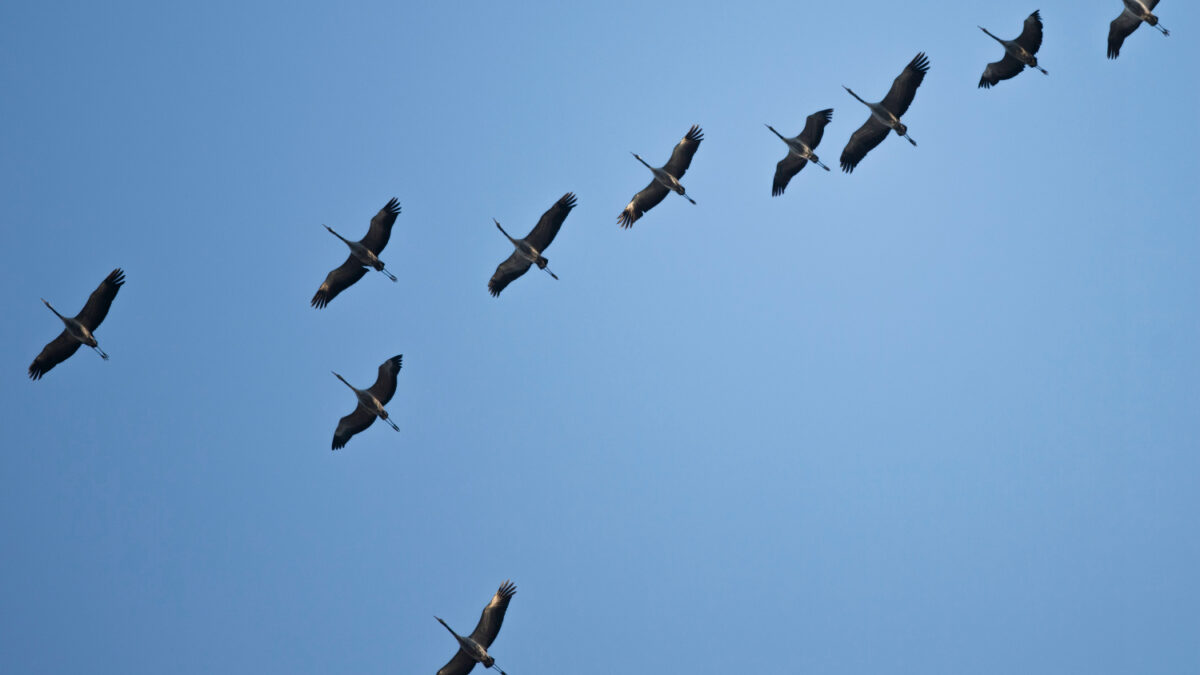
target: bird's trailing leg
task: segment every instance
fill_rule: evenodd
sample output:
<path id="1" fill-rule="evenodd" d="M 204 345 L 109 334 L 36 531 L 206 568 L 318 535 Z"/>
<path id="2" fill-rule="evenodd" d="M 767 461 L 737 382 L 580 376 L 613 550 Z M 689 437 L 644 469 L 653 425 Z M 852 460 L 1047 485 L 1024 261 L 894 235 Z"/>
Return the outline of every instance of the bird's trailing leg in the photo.
<path id="1" fill-rule="evenodd" d="M 1045 75 L 1048 75 L 1048 71 L 1040 66 L 1034 66 Z"/>
<path id="2" fill-rule="evenodd" d="M 548 269 L 548 267 L 542 267 L 543 270 L 547 272 L 550 276 L 556 280 L 560 279 L 553 272 Z"/>
<path id="3" fill-rule="evenodd" d="M 385 268 L 382 267 L 378 269 L 381 272 L 391 280 L 391 281 L 396 282 L 398 281 L 397 277 L 396 277 Z"/>
<path id="4" fill-rule="evenodd" d="M 109 356 L 97 345 L 92 348 L 100 355 L 103 360 L 109 360 Z"/>
<path id="5" fill-rule="evenodd" d="M 1156 24 L 1154 27 L 1160 31 L 1164 36 L 1169 36 L 1170 34 L 1168 30 L 1160 24 Z"/>
<path id="6" fill-rule="evenodd" d="M 913 146 L 917 146 L 917 144 L 906 132 L 903 136 L 903 137 L 910 142 Z"/>
<path id="7" fill-rule="evenodd" d="M 689 196 L 685 193 L 680 193 L 684 198 L 694 205 L 696 204 L 696 201 Z"/>
<path id="8" fill-rule="evenodd" d="M 396 431 L 400 431 L 398 426 L 389 418 L 383 418 L 385 422 L 389 425 Z"/>
<path id="9" fill-rule="evenodd" d="M 502 675 L 507 675 L 504 671 L 494 664 L 490 667 L 497 671 Z"/>
<path id="10" fill-rule="evenodd" d="M 827 171 L 830 171 L 830 168 L 824 164 L 818 159 L 814 157 L 810 159 L 811 161 Z"/>

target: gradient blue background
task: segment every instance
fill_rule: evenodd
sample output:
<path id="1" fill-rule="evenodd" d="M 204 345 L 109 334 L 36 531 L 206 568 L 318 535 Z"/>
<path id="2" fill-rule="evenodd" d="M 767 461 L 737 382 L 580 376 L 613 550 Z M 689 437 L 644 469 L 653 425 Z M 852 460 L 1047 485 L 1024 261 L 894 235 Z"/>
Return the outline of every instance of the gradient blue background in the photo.
<path id="1" fill-rule="evenodd" d="M 0 453 L 0 671 L 15 673 L 434 673 L 456 649 L 434 614 L 466 632 L 504 578 L 520 587 L 493 652 L 508 673 L 1200 673 L 1200 236 L 1198 232 L 1200 8 L 1169 0 L 1157 8 L 1171 38 L 1141 27 L 1115 63 L 1104 59 L 1107 30 L 1121 3 L 1043 2 L 1045 68 L 978 91 L 979 73 L 1003 52 L 975 26 L 1014 38 L 1034 4 L 865 1 L 857 3 L 606 2 L 602 3 L 7 3 L 0 7 L 0 176 L 5 197 L 2 264 L 4 453 Z M 805 168 L 781 198 L 770 198 L 771 173 L 786 149 L 762 124 L 796 134 L 811 111 L 836 108 L 819 153 L 830 165 L 868 113 L 840 85 L 878 101 L 908 60 L 924 49 L 933 67 L 906 118 L 919 148 L 891 136 L 849 176 Z M 27 365 L 62 326 L 37 299 L 74 313 L 109 270 L 121 266 L 129 276 L 98 336 L 110 363 L 85 350 L 32 384 Z M 307 303 L 326 273 L 347 255 L 322 222 L 356 237 L 390 196 L 404 205 L 385 258 L 400 284 L 372 273 L 320 312 Z M 548 254 L 560 283 L 534 270 L 493 300 L 485 282 L 511 249 L 490 218 L 521 234 L 565 191 L 580 199 Z M 621 207 L 650 179 L 629 150 L 659 165 L 693 122 L 707 135 L 684 182 L 698 207 L 672 195 L 628 232 L 614 224 Z M 334 455 L 329 438 L 355 401 L 329 370 L 369 385 L 380 362 L 398 352 L 406 359 L 390 409 L 401 434 L 377 424 Z"/>

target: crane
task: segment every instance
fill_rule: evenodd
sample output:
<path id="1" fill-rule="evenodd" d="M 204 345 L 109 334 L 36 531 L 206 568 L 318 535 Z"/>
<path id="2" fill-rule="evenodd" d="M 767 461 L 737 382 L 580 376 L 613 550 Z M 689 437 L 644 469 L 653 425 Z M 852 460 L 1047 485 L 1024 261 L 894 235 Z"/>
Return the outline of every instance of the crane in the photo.
<path id="1" fill-rule="evenodd" d="M 1107 55 L 1109 59 L 1116 59 L 1119 55 L 1121 47 L 1126 38 L 1131 34 L 1144 22 L 1156 28 L 1165 36 L 1169 36 L 1169 31 L 1159 24 L 1159 18 L 1151 12 L 1158 5 L 1158 0 L 1122 0 L 1125 8 L 1119 16 L 1111 22 L 1108 43 Z"/>
<path id="2" fill-rule="evenodd" d="M 1038 65 L 1038 61 L 1035 55 L 1040 48 L 1043 38 L 1043 25 L 1040 15 L 1040 10 L 1036 10 L 1025 19 L 1021 34 L 1014 40 L 1004 40 L 994 35 L 981 26 L 978 27 L 986 34 L 1001 44 L 1005 50 L 1005 56 L 999 61 L 988 64 L 978 85 L 979 88 L 990 88 L 1002 80 L 1013 78 L 1027 66 L 1037 69 L 1048 76 L 1048 71 Z"/>
<path id="3" fill-rule="evenodd" d="M 777 163 L 772 186 L 772 196 L 778 196 L 783 194 L 790 180 L 803 169 L 807 162 L 811 161 L 827 171 L 830 171 L 829 167 L 822 163 L 814 152 L 822 139 L 825 127 L 831 120 L 833 108 L 819 111 L 808 116 L 804 128 L 800 134 L 791 138 L 785 137 L 769 125 L 764 125 L 789 147 L 788 155 Z"/>
<path id="4" fill-rule="evenodd" d="M 622 228 L 629 228 L 646 212 L 658 204 L 673 190 L 693 204 L 697 203 L 686 192 L 680 181 L 689 166 L 696 151 L 703 138 L 703 133 L 699 125 L 693 125 L 673 150 L 669 161 L 661 168 L 652 167 L 636 153 L 630 153 L 653 173 L 653 179 L 648 186 L 636 194 L 618 217 L 618 222 Z"/>
<path id="5" fill-rule="evenodd" d="M 453 635 L 460 645 L 459 649 L 449 662 L 438 671 L 437 675 L 465 675 L 471 671 L 476 663 L 482 663 L 485 668 L 492 668 L 505 675 L 504 671 L 495 666 L 495 660 L 487 651 L 498 634 L 510 601 L 517 588 L 507 579 L 485 607 L 478 623 L 470 636 L 465 637 L 455 633 L 442 618 L 433 617 Z"/>
<path id="6" fill-rule="evenodd" d="M 107 315 L 112 303 L 125 279 L 124 271 L 118 268 L 112 271 L 91 294 L 82 310 L 73 318 L 65 317 L 56 310 L 45 299 L 41 300 L 63 323 L 65 327 L 61 334 L 45 346 L 29 367 L 28 374 L 31 379 L 36 381 L 56 365 L 73 355 L 81 345 L 86 345 L 94 349 L 104 361 L 110 358 L 99 346 L 94 333 Z"/>
<path id="7" fill-rule="evenodd" d="M 379 366 L 377 379 L 371 387 L 365 390 L 357 389 L 338 373 L 332 373 L 355 393 L 359 403 L 353 411 L 340 419 L 333 438 L 332 450 L 337 450 L 344 447 L 351 437 L 371 426 L 377 417 L 382 419 L 396 431 L 400 431 L 398 427 L 390 418 L 384 407 L 392 398 L 397 388 L 397 376 L 402 364 L 402 355 L 396 355 Z"/>
<path id="8" fill-rule="evenodd" d="M 920 85 L 929 69 L 929 61 L 922 51 L 917 54 L 894 81 L 886 97 L 880 103 L 868 103 L 844 85 L 847 91 L 871 110 L 871 116 L 852 136 L 842 152 L 840 163 L 843 171 L 850 173 L 865 156 L 885 139 L 890 129 L 907 139 L 914 147 L 918 144 L 907 134 L 907 126 L 899 120 L 910 106 Z"/>
<path id="9" fill-rule="evenodd" d="M 312 299 L 310 304 L 317 309 L 323 308 L 342 291 L 355 283 L 365 275 L 368 267 L 378 270 L 394 282 L 398 279 L 386 270 L 384 264 L 378 257 L 389 240 L 392 228 L 401 209 L 396 198 L 392 198 L 372 219 L 367 233 L 360 241 L 350 241 L 326 225 L 326 229 L 346 244 L 350 250 L 350 254 L 344 263 L 330 272 Z"/>
<path id="10" fill-rule="evenodd" d="M 512 244 L 516 250 L 499 265 L 488 283 L 488 288 L 492 296 L 497 297 L 507 285 L 524 274 L 534 264 L 546 271 L 554 280 L 559 278 L 547 267 L 548 259 L 541 255 L 554 239 L 570 211 L 576 206 L 576 196 L 569 191 L 546 211 L 526 237 L 522 239 L 515 239 L 505 231 L 498 221 L 493 220 L 497 227 Z"/>

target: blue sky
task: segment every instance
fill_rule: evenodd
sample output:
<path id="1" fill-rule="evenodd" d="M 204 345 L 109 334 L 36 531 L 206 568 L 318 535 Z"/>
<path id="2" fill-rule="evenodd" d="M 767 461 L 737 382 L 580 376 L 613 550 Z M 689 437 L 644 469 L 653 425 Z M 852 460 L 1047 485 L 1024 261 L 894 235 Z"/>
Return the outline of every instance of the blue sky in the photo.
<path id="1" fill-rule="evenodd" d="M 869 0 L 847 7 L 827 3 L 355 4 L 271 3 L 9 3 L 0 9 L 5 217 L 2 391 L 8 447 L 0 460 L 0 670 L 17 673 L 435 673 L 456 648 L 433 614 L 466 631 L 503 579 L 519 586 L 493 653 L 509 675 L 555 672 L 1050 673 L 1195 673 L 1199 668 L 1200 299 L 1195 64 L 1200 62 L 1197 7 L 1170 0 L 1157 8 L 1171 38 L 1142 27 L 1109 62 L 1104 39 L 1121 3 L 885 3 Z M 906 119 L 919 148 L 891 136 L 849 176 L 806 168 L 779 199 L 769 197 L 773 167 L 787 149 L 762 124 L 795 135 L 812 111 L 835 108 L 819 153 L 829 165 L 868 113 L 840 85 L 876 101 L 918 50 L 933 64 Z M 113 267 L 129 276 L 98 336 L 111 362 L 84 350 L 33 384 L 24 375 L 31 359 L 62 327 L 37 298 L 73 313 Z M 384 257 L 399 284 L 372 273 L 318 312 L 307 301 L 346 251 L 320 224 L 357 236 L 392 195 L 404 206 Z M 522 234 L 566 191 L 580 199 L 547 255 L 561 282 L 534 271 L 491 299 L 485 282 L 511 249 L 490 220 Z M 332 429 L 355 401 L 329 370 L 368 385 L 384 358 L 405 354 L 392 413 L 401 433 L 377 424 L 333 454 Z M 628 152 L 659 165 L 693 122 L 706 136 L 684 181 L 696 207 L 673 195 L 625 232 L 615 217 L 650 175 Z M 1002 53 L 975 25 L 1009 38 L 1038 7 L 1047 25 L 1039 72 L 977 90 L 981 70 Z"/>

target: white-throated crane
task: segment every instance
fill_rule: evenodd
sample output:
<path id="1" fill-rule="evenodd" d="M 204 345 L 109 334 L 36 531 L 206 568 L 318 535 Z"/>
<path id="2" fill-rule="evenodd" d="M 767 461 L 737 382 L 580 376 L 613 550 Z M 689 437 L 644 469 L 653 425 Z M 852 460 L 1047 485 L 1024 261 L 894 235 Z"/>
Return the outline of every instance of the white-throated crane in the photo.
<path id="1" fill-rule="evenodd" d="M 515 239 L 505 231 L 498 221 L 493 219 L 497 227 L 513 245 L 515 250 L 509 257 L 499 265 L 488 283 L 488 290 L 496 298 L 507 285 L 524 274 L 534 263 L 554 278 L 559 278 L 547 268 L 548 260 L 542 254 L 554 239 L 570 211 L 576 206 L 576 196 L 572 193 L 568 192 L 546 211 L 535 226 L 524 239 Z"/>
<path id="2" fill-rule="evenodd" d="M 653 173 L 653 179 L 648 186 L 636 194 L 618 217 L 618 222 L 622 228 L 629 228 L 647 211 L 662 201 L 672 190 L 693 204 L 697 203 L 686 192 L 680 181 L 688 168 L 697 149 L 703 138 L 703 133 L 699 125 L 693 125 L 681 141 L 676 145 L 668 162 L 661 168 L 652 167 L 636 153 L 630 153 Z"/>
<path id="3" fill-rule="evenodd" d="M 829 167 L 821 163 L 814 151 L 821 141 L 825 127 L 831 120 L 833 109 L 825 109 L 812 114 L 807 117 L 805 126 L 801 133 L 795 137 L 789 138 L 785 137 L 769 125 L 764 125 L 789 147 L 788 155 L 777 163 L 772 186 L 772 196 L 782 195 L 791 179 L 800 172 L 807 162 L 811 161 L 827 171 L 830 171 Z"/>
<path id="4" fill-rule="evenodd" d="M 119 268 L 112 271 L 91 294 L 82 310 L 73 318 L 64 317 L 43 298 L 42 301 L 63 323 L 65 327 L 61 334 L 45 346 L 29 367 L 28 373 L 31 380 L 37 380 L 56 365 L 73 355 L 82 344 L 91 347 L 106 361 L 110 357 L 100 348 L 93 333 L 106 317 L 113 301 L 125 279 L 124 272 Z"/>
<path id="5" fill-rule="evenodd" d="M 1047 71 L 1039 65 L 1035 55 L 1040 48 L 1043 38 L 1043 27 L 1040 11 L 1036 10 L 1025 19 L 1021 34 L 1014 40 L 1004 40 L 990 33 L 986 28 L 978 26 L 983 32 L 1001 44 L 1005 50 L 1005 55 L 1000 61 L 987 64 L 978 86 L 980 88 L 989 88 L 1001 81 L 1016 77 L 1026 66 L 1035 68 L 1048 75 Z"/>
<path id="6" fill-rule="evenodd" d="M 332 449 L 337 450 L 344 447 L 351 437 L 371 426 L 377 417 L 382 419 L 398 432 L 398 426 L 390 420 L 387 412 L 383 407 L 392 399 L 397 387 L 397 375 L 401 368 L 402 354 L 389 359 L 379 366 L 377 380 L 371 387 L 365 390 L 358 389 L 349 384 L 342 376 L 335 372 L 332 373 L 354 392 L 359 402 L 354 411 L 340 419 L 333 438 Z"/>
<path id="7" fill-rule="evenodd" d="M 460 646 L 453 658 L 438 671 L 437 675 L 465 675 L 471 671 L 476 663 L 482 663 L 485 668 L 492 668 L 505 675 L 504 671 L 495 665 L 495 660 L 487 651 L 498 634 L 511 598 L 516 593 L 516 587 L 507 579 L 500 587 L 483 611 L 480 620 L 472 633 L 466 637 L 458 635 L 441 618 L 435 617 L 455 638 Z"/>
<path id="8" fill-rule="evenodd" d="M 923 52 L 916 55 L 900 75 L 896 77 L 886 97 L 880 103 L 868 103 L 847 87 L 844 87 L 852 96 L 870 108 L 871 116 L 852 136 L 842 152 L 840 163 L 843 171 L 850 173 L 867 154 L 887 137 L 889 130 L 893 130 L 916 147 L 916 142 L 907 134 L 907 126 L 899 120 L 909 108 L 929 68 L 929 61 Z"/>
<path id="9" fill-rule="evenodd" d="M 350 254 L 344 263 L 330 272 L 311 301 L 312 306 L 319 309 L 324 307 L 341 292 L 362 278 L 370 267 L 382 272 L 395 283 L 396 277 L 386 270 L 384 264 L 378 257 L 389 241 L 392 228 L 401 209 L 397 199 L 393 198 L 372 218 L 367 234 L 359 241 L 348 240 L 326 225 L 327 229 L 350 248 Z"/>
<path id="10" fill-rule="evenodd" d="M 1156 28 L 1165 36 L 1169 36 L 1169 31 L 1159 24 L 1158 17 L 1151 12 L 1158 5 L 1158 0 L 1122 0 L 1125 8 L 1119 16 L 1111 22 L 1108 43 L 1107 55 L 1109 59 L 1116 59 L 1125 40 L 1132 33 L 1144 22 Z"/>

